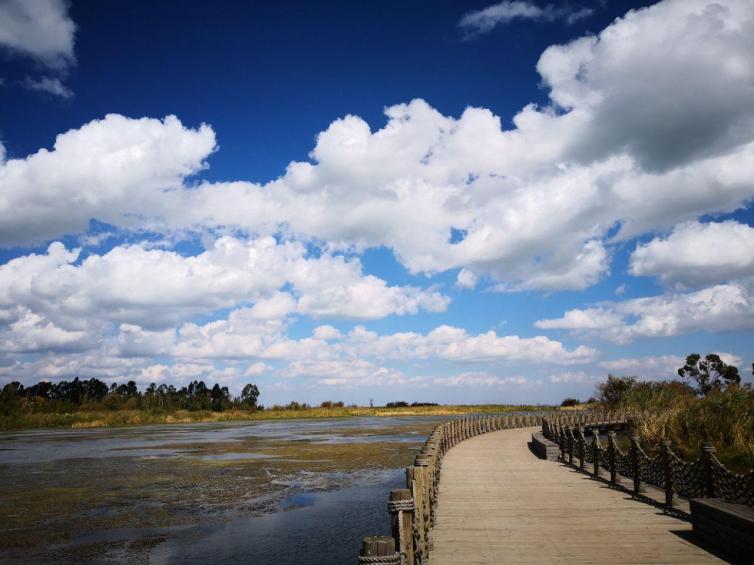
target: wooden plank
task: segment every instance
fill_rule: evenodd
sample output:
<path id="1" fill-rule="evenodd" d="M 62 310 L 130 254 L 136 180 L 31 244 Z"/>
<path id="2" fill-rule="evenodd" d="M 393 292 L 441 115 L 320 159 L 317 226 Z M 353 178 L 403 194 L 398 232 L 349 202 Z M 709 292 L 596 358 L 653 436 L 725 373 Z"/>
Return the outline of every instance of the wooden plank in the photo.
<path id="1" fill-rule="evenodd" d="M 681 536 L 690 533 L 691 524 L 661 513 L 656 507 L 632 500 L 630 496 L 559 463 L 538 459 L 526 446 L 535 428 L 523 428 L 488 433 L 462 442 L 445 454 L 439 488 L 439 502 L 434 530 L 434 550 L 430 554 L 430 565 L 575 562 L 584 563 L 714 563 L 723 562 Z"/>

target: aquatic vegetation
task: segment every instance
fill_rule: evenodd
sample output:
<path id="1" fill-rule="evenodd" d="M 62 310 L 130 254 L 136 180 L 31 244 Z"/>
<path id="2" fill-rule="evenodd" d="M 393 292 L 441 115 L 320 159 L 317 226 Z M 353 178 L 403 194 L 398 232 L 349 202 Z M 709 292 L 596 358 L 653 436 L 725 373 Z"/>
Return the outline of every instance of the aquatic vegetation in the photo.
<path id="1" fill-rule="evenodd" d="M 241 517 L 262 516 L 295 508 L 290 499 L 297 492 L 324 492 L 346 488 L 384 470 L 408 466 L 421 442 L 438 420 L 429 418 L 408 419 L 354 420 L 353 425 L 344 425 L 344 420 L 318 423 L 213 425 L 169 427 L 169 435 L 159 434 L 161 427 L 65 432 L 24 432 L 24 446 L 38 442 L 55 445 L 54 450 L 42 450 L 40 456 L 67 448 L 75 457 L 23 461 L 21 456 L 7 458 L 8 463 L 0 464 L 0 547 L 6 559 L 24 561 L 54 558 L 73 561 L 119 557 L 136 560 L 183 528 Z M 13 436 L 0 436 L 0 446 L 14 454 Z M 92 440 L 100 445 L 101 452 L 87 450 Z M 103 449 L 102 442 L 113 444 Z"/>

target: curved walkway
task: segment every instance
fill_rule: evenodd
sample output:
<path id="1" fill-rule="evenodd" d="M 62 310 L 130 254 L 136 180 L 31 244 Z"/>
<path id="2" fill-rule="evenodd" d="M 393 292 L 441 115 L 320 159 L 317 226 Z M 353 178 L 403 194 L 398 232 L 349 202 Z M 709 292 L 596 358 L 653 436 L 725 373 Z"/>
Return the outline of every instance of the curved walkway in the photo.
<path id="1" fill-rule="evenodd" d="M 525 563 L 718 563 L 722 561 L 683 538 L 691 532 L 690 523 L 667 516 L 653 506 L 632 500 L 626 493 L 612 489 L 556 462 L 540 460 L 527 447 L 535 427 L 492 432 L 464 441 L 447 453 L 443 461 L 434 534 L 434 549 L 430 554 L 430 565 Z"/>

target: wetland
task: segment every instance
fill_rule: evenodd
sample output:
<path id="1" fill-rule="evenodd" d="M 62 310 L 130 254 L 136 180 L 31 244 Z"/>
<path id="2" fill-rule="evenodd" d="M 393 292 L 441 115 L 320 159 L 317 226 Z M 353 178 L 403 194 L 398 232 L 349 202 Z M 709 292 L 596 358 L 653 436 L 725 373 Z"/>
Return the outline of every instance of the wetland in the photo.
<path id="1" fill-rule="evenodd" d="M 389 519 L 384 504 L 389 489 L 404 486 L 404 469 L 440 417 L 381 417 L 332 419 L 230 422 L 91 429 L 32 430 L 0 433 L 0 550 L 4 563 L 128 562 L 135 563 L 209 562 L 298 563 L 340 563 L 354 560 L 362 536 L 389 532 Z"/>

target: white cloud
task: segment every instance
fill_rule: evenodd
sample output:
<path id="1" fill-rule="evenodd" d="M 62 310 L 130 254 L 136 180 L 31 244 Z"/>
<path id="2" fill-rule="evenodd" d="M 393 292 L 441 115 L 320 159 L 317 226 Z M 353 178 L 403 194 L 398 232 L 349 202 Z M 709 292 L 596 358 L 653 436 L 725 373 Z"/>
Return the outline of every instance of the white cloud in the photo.
<path id="1" fill-rule="evenodd" d="M 570 371 L 561 372 L 551 375 L 549 379 L 551 383 L 576 383 L 580 384 L 587 383 L 594 383 L 601 379 L 601 377 L 579 371 L 576 372 Z"/>
<path id="2" fill-rule="evenodd" d="M 0 184 L 3 188 L 0 204 L 0 244 L 6 245 L 34 243 L 66 234 L 86 231 L 91 218 L 123 226 L 144 228 L 149 210 L 160 210 L 167 190 L 179 188 L 185 178 L 199 171 L 205 166 L 204 160 L 215 148 L 215 133 L 205 124 L 195 130 L 185 128 L 177 118 L 170 116 L 163 120 L 147 119 L 134 120 L 116 115 L 109 115 L 103 119 L 90 122 L 78 130 L 71 130 L 58 136 L 51 151 L 43 149 L 25 159 L 13 159 L 0 163 Z M 60 201 L 66 203 L 65 212 L 61 213 Z"/>
<path id="3" fill-rule="evenodd" d="M 383 279 L 363 274 L 359 260 L 323 254 L 316 258 L 306 257 L 306 249 L 299 243 L 278 243 L 271 236 L 245 241 L 224 235 L 214 242 L 212 247 L 197 255 L 186 257 L 172 251 L 144 248 L 138 245 L 116 247 L 103 255 L 90 255 L 78 264 L 79 250 L 67 250 L 59 241 L 50 245 L 46 254 L 22 256 L 0 266 L 0 312 L 10 317 L 19 307 L 65 327 L 78 327 L 82 321 L 135 324 L 150 328 L 166 328 L 197 315 L 234 307 L 241 303 L 255 303 L 248 311 L 250 319 L 279 321 L 294 313 L 349 318 L 374 319 L 392 315 L 413 314 L 420 310 L 441 311 L 448 305 L 448 298 L 435 291 L 409 287 L 389 286 Z M 280 292 L 285 285 L 291 285 L 291 292 Z"/>
<path id="4" fill-rule="evenodd" d="M 659 356 L 650 356 L 630 358 L 620 358 L 601 362 L 599 366 L 614 374 L 639 376 L 641 378 L 659 378 L 668 377 L 675 378 L 677 375 L 677 369 L 683 366 L 685 361 L 683 357 L 674 355 L 663 355 Z"/>
<path id="5" fill-rule="evenodd" d="M 561 318 L 540 320 L 534 323 L 536 327 L 544 329 L 564 329 L 593 335 L 618 343 L 626 343 L 640 337 L 667 337 L 701 331 L 720 332 L 754 329 L 754 280 L 746 279 L 738 282 L 718 285 L 689 293 L 672 293 L 656 296 L 603 304 L 592 308 L 568 310 Z"/>
<path id="6" fill-rule="evenodd" d="M 503 388 L 513 386 L 524 386 L 532 384 L 526 378 L 519 376 L 500 377 L 483 373 L 464 373 L 456 375 L 434 378 L 432 384 L 438 386 L 463 387 L 498 387 Z"/>
<path id="7" fill-rule="evenodd" d="M 662 238 L 656 238 L 644 245 L 639 245 L 631 255 L 630 270 L 632 275 L 658 276 L 665 285 L 678 288 L 691 287 L 699 287 L 754 275 L 754 228 L 734 221 L 716 222 L 707 223 L 691 222 L 676 226 L 669 236 Z"/>
<path id="8" fill-rule="evenodd" d="M 471 363 L 494 362 L 554 363 L 559 364 L 584 363 L 592 360 L 597 355 L 595 350 L 582 346 L 569 350 L 560 342 L 541 336 L 526 338 L 514 335 L 500 336 L 493 331 L 471 336 L 465 329 L 443 325 L 426 334 L 411 332 L 403 332 L 380 336 L 359 326 L 348 334 L 348 347 L 353 355 L 392 359 L 418 359 L 437 358 L 448 361 Z"/>
<path id="9" fill-rule="evenodd" d="M 71 99 L 74 95 L 72 90 L 64 85 L 62 81 L 58 78 L 48 77 L 42 77 L 38 78 L 26 77 L 22 84 L 26 88 L 35 91 L 46 92 L 64 99 Z"/>
<path id="10" fill-rule="evenodd" d="M 503 130 L 500 118 L 485 109 L 469 108 L 458 118 L 444 116 L 421 99 L 387 108 L 388 124 L 375 132 L 357 115 L 336 120 L 318 137 L 309 162 L 291 162 L 283 176 L 263 186 L 245 181 L 188 185 L 186 178 L 201 169 L 216 144 L 211 128 L 186 129 L 176 118 L 134 120 L 115 115 L 60 135 L 54 149 L 1 165 L 0 182 L 8 188 L 0 206 L 0 242 L 21 244 L 85 229 L 91 217 L 126 228 L 173 230 L 239 229 L 256 235 L 277 234 L 322 245 L 329 250 L 387 246 L 413 274 L 464 269 L 460 284 L 471 284 L 470 272 L 505 290 L 580 290 L 593 284 L 609 273 L 611 230 L 619 225 L 617 241 L 709 214 L 736 210 L 754 197 L 754 182 L 750 173 L 754 157 L 754 99 L 746 95 L 754 86 L 754 18 L 748 2 L 733 0 L 722 4 L 707 0 L 668 1 L 627 14 L 598 34 L 545 50 L 537 67 L 550 92 L 552 107 L 526 106 L 514 119 L 515 129 Z M 59 197 L 73 203 L 69 214 L 58 214 Z M 327 315 L 330 305 L 312 301 L 311 311 Z"/>
<path id="11" fill-rule="evenodd" d="M 557 8 L 551 4 L 547 4 L 542 7 L 528 0 L 505 0 L 477 11 L 470 12 L 464 15 L 459 22 L 459 26 L 471 35 L 485 34 L 498 26 L 505 25 L 517 19 L 547 21 L 562 20 L 569 24 L 590 16 L 594 11 L 586 7 L 575 9 L 568 7 Z"/>
<path id="12" fill-rule="evenodd" d="M 658 356 L 652 356 L 621 358 L 602 362 L 598 365 L 615 374 L 638 376 L 641 379 L 656 379 L 661 378 L 678 379 L 677 370 L 685 365 L 685 357 L 674 355 L 662 355 Z M 733 354 L 722 352 L 717 352 L 725 363 L 740 366 L 742 358 Z"/>
<path id="13" fill-rule="evenodd" d="M 67 4 L 62 0 L 4 0 L 0 5 L 0 46 L 12 52 L 30 57 L 55 70 L 62 70 L 74 63 L 74 35 L 77 28 L 68 15 Z"/>

